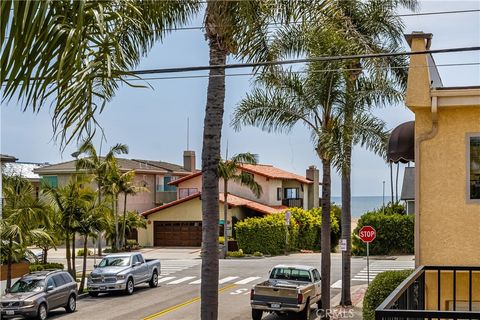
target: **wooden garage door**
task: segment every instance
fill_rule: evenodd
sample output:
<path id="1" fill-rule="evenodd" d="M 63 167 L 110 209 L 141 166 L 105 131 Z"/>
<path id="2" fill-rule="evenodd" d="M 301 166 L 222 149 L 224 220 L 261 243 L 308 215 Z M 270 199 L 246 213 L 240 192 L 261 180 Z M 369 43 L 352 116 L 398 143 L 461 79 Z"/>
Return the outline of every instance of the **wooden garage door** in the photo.
<path id="1" fill-rule="evenodd" d="M 200 221 L 167 222 L 163 221 L 154 221 L 154 246 L 188 246 L 197 247 L 201 246 L 202 238 L 202 222 Z"/>

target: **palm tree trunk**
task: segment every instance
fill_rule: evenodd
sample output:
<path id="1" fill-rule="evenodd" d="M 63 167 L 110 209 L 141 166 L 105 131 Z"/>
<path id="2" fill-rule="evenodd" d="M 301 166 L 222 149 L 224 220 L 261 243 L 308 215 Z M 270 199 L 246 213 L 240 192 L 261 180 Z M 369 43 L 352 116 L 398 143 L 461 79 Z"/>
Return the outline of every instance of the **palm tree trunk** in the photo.
<path id="1" fill-rule="evenodd" d="M 224 108 L 225 92 L 225 70 L 222 68 L 215 68 L 210 70 L 204 126 L 202 154 L 202 219 L 203 223 L 202 230 L 202 266 L 201 275 L 202 279 L 201 288 L 201 320 L 216 320 L 218 317 L 218 281 L 219 275 L 218 244 L 219 184 L 218 166 L 220 159 L 220 147 Z M 218 47 L 217 39 L 212 39 L 209 43 L 210 65 L 225 65 L 227 53 Z M 214 4 L 208 2 L 207 11 L 209 6 Z"/>
<path id="2" fill-rule="evenodd" d="M 126 236 L 125 232 L 126 228 L 126 212 L 127 198 L 127 194 L 125 191 L 124 196 L 124 205 L 123 216 L 123 220 L 121 237 L 121 244 L 124 246 L 126 246 Z"/>
<path id="3" fill-rule="evenodd" d="M 13 241 L 11 238 L 9 241 L 9 246 L 7 260 L 7 274 L 6 285 L 6 289 L 10 289 L 11 288 L 12 272 L 12 251 Z"/>
<path id="4" fill-rule="evenodd" d="M 74 277 L 71 266 L 71 254 L 70 239 L 70 235 L 68 231 L 67 230 L 65 237 L 66 255 L 67 265 L 67 269 L 70 274 Z"/>
<path id="5" fill-rule="evenodd" d="M 71 256 L 72 262 L 72 271 L 74 279 L 76 279 L 76 267 L 75 263 L 76 255 L 75 249 L 76 250 L 75 242 L 76 236 L 74 231 L 72 234 L 72 252 Z"/>
<path id="6" fill-rule="evenodd" d="M 98 252 L 97 254 L 100 256 L 102 255 L 102 231 L 99 230 L 97 234 L 98 240 L 97 246 Z M 98 180 L 97 187 L 98 185 L 98 204 L 100 207 L 101 203 L 101 184 Z M 99 177 L 98 177 L 99 179 L 101 178 Z"/>
<path id="7" fill-rule="evenodd" d="M 82 273 L 80 285 L 79 289 L 79 293 L 82 294 L 84 289 L 84 285 L 86 273 L 86 266 L 88 250 L 87 247 L 88 235 L 84 235 L 83 255 L 83 260 Z"/>
<path id="8" fill-rule="evenodd" d="M 228 213 L 227 215 L 228 209 L 228 202 L 227 204 L 228 196 L 228 180 L 224 178 L 224 223 L 223 227 L 224 243 L 224 258 L 226 258 L 228 253 L 228 240 L 227 225 Z"/>
<path id="9" fill-rule="evenodd" d="M 117 215 L 118 209 L 118 197 L 115 193 L 114 198 L 114 205 L 113 203 L 114 210 L 115 228 L 115 246 L 116 250 L 119 250 L 119 237 L 118 218 L 118 213 Z"/>
<path id="10" fill-rule="evenodd" d="M 322 308 L 326 310 L 330 309 L 330 281 L 331 259 L 331 227 L 330 223 L 331 191 L 331 175 L 330 160 L 323 158 L 322 163 L 323 178 L 322 179 L 322 213 L 321 236 L 321 290 Z M 328 317 L 328 315 L 323 315 L 323 317 Z"/>

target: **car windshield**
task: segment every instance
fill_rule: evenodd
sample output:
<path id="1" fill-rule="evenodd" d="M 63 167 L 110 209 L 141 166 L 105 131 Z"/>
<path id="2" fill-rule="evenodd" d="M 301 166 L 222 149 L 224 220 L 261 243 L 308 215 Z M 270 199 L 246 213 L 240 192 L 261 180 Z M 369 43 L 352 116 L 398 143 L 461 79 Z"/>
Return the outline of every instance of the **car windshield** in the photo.
<path id="1" fill-rule="evenodd" d="M 307 282 L 311 282 L 310 274 L 309 271 L 305 270 L 298 269 L 292 268 L 274 268 L 271 273 L 270 278 L 272 279 L 285 280 L 302 281 Z"/>
<path id="2" fill-rule="evenodd" d="M 40 279 L 20 279 L 12 286 L 9 292 L 12 293 L 33 292 L 39 292 L 43 291 L 45 287 L 45 283 L 44 280 Z"/>
<path id="3" fill-rule="evenodd" d="M 101 268 L 103 267 L 116 266 L 129 266 L 130 262 L 130 257 L 128 256 L 117 256 L 115 257 L 107 257 L 101 260 L 100 264 L 97 266 Z"/>

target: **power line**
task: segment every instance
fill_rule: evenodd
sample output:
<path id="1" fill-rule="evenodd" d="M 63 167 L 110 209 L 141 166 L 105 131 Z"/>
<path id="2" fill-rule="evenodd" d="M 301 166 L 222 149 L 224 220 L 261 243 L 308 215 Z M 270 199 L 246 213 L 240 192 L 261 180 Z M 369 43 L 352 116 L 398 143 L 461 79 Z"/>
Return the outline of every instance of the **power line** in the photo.
<path id="1" fill-rule="evenodd" d="M 444 49 L 429 50 L 412 52 L 383 53 L 336 56 L 325 56 L 309 58 L 274 61 L 255 62 L 230 64 L 201 66 L 179 67 L 171 68 L 151 69 L 139 70 L 130 72 L 136 75 L 174 73 L 185 72 L 202 71 L 216 69 L 234 69 L 250 67 L 259 67 L 294 64 L 319 62 L 336 61 L 361 59 L 380 58 L 385 58 L 401 56 L 407 56 L 423 54 L 448 53 L 472 51 L 476 51 L 480 50 L 479 46 L 475 47 L 464 47 Z"/>
<path id="2" fill-rule="evenodd" d="M 134 78 L 124 79 L 127 81 L 138 81 L 161 80 L 189 79 L 205 78 L 214 77 L 222 77 L 222 75 L 189 75 L 187 76 L 180 76 L 158 77 Z M 293 71 L 282 71 L 288 73 L 292 73 L 301 74 L 309 72 L 326 72 L 349 71 L 361 70 L 357 68 L 347 68 L 343 69 L 325 69 L 310 71 L 305 70 Z M 450 67 L 473 66 L 480 65 L 480 62 L 473 62 L 469 63 L 460 63 L 442 64 L 438 64 L 434 66 L 438 67 Z M 429 66 L 413 66 L 404 65 L 406 66 L 386 67 L 374 67 L 373 69 L 379 70 L 380 69 L 395 69 L 418 68 L 428 68 Z M 248 76 L 254 76 L 259 74 L 251 72 L 249 73 L 243 73 L 225 74 L 225 77 Z"/>

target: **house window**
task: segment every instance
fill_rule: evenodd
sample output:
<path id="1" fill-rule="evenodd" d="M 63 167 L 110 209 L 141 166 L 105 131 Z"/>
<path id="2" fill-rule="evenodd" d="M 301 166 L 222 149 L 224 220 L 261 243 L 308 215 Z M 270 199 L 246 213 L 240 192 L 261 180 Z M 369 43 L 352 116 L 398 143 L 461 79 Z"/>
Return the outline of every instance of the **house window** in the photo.
<path id="1" fill-rule="evenodd" d="M 277 200 L 282 200 L 282 188 L 277 188 Z"/>
<path id="2" fill-rule="evenodd" d="M 198 193 L 198 189 L 196 188 L 179 188 L 179 199 L 181 199 L 197 193 Z"/>
<path id="3" fill-rule="evenodd" d="M 170 182 L 176 180 L 176 177 L 166 176 L 165 175 L 163 183 L 164 189 L 163 191 L 176 191 L 176 186 L 170 185 L 167 184 L 170 183 Z"/>
<path id="4" fill-rule="evenodd" d="M 284 188 L 284 198 L 287 199 L 295 199 L 299 198 L 299 189 L 297 188 Z"/>
<path id="5" fill-rule="evenodd" d="M 163 192 L 164 190 L 164 177 L 162 176 L 157 175 L 156 178 L 156 192 Z"/>
<path id="6" fill-rule="evenodd" d="M 468 169 L 469 195 L 468 200 L 480 200 L 480 135 L 475 135 L 473 136 L 469 136 L 468 147 Z"/>
<path id="7" fill-rule="evenodd" d="M 45 185 L 55 188 L 59 187 L 58 186 L 58 177 L 56 176 L 43 176 L 42 179 L 42 183 L 47 184 Z"/>

